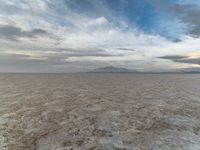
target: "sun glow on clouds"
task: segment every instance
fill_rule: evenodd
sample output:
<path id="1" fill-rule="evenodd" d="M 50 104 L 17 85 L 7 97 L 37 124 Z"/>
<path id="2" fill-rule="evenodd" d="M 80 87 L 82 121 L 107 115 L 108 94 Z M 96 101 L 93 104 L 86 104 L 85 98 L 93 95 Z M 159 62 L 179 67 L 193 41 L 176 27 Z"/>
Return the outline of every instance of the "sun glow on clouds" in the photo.
<path id="1" fill-rule="evenodd" d="M 81 66 L 89 70 L 98 67 L 99 65 L 103 66 L 108 64 L 130 68 L 136 68 L 140 70 L 164 69 L 191 67 L 199 67 L 199 65 L 182 63 L 159 58 L 166 55 L 184 55 L 191 54 L 189 58 L 199 58 L 199 48 L 200 38 L 193 37 L 186 34 L 181 37 L 180 41 L 176 42 L 172 41 L 175 39 L 169 39 L 162 34 L 145 32 L 138 25 L 133 23 L 134 20 L 128 21 L 127 18 L 108 7 L 105 0 L 91 2 L 84 0 L 84 2 L 89 4 L 97 9 L 92 12 L 85 12 L 84 8 L 84 4 L 79 3 L 79 0 L 74 1 L 72 6 L 72 1 L 64 0 L 59 1 L 47 0 L 39 0 L 35 1 L 31 0 L 9 0 L 11 1 L 2 0 L 0 3 L 0 42 L 1 46 L 0 53 L 4 55 L 4 59 L 0 60 L 0 66 L 7 62 L 8 66 L 7 67 L 15 65 L 20 72 L 20 65 L 14 64 L 12 62 L 21 62 L 26 63 L 27 59 L 33 59 L 34 60 L 31 65 L 37 67 L 40 63 L 50 71 L 54 72 L 53 68 L 60 65 L 65 66 L 66 72 L 71 72 L 70 68 L 74 65 L 74 68 L 80 68 Z M 34 71 L 43 71 L 40 67 Z M 84 10 L 78 10 L 74 8 L 75 6 Z M 11 54 L 13 61 L 5 58 L 10 58 Z M 90 68 L 89 63 L 92 64 Z M 0 70 L 2 72 L 5 70 Z"/>
<path id="2" fill-rule="evenodd" d="M 200 51 L 196 52 L 193 52 L 185 55 L 190 59 L 199 58 L 200 58 Z"/>

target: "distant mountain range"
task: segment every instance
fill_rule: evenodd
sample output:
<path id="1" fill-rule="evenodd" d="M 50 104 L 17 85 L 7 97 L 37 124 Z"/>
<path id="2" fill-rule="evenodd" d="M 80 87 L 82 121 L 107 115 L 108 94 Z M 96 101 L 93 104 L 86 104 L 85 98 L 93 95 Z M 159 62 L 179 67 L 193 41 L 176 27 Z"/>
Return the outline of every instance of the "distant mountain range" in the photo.
<path id="1" fill-rule="evenodd" d="M 193 68 L 177 69 L 172 70 L 166 71 L 168 70 L 162 71 L 151 71 L 153 72 L 149 71 L 151 72 L 140 71 L 127 69 L 128 68 L 119 67 L 109 66 L 105 66 L 107 67 L 97 68 L 90 72 L 93 73 L 156 73 L 160 74 L 158 73 L 163 74 L 171 73 L 186 74 L 200 74 L 200 68 Z"/>
<path id="2" fill-rule="evenodd" d="M 187 73 L 200 74 L 200 68 L 184 68 L 186 69 L 181 69 L 182 74 L 183 73 Z"/>
<path id="3" fill-rule="evenodd" d="M 139 71 L 134 70 L 130 70 L 126 68 L 118 67 L 111 66 L 107 66 L 107 67 L 98 68 L 92 71 L 92 72 L 99 73 L 135 73 Z"/>

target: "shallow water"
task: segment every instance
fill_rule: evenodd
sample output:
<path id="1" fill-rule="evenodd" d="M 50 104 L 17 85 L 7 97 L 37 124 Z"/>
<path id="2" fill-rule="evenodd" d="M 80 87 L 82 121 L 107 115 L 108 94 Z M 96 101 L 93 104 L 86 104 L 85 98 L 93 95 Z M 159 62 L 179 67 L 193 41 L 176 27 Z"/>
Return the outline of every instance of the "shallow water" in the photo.
<path id="1" fill-rule="evenodd" d="M 0 150 L 66 150 L 70 149 L 79 150 L 200 150 L 200 75 L 172 74 L 0 74 Z"/>

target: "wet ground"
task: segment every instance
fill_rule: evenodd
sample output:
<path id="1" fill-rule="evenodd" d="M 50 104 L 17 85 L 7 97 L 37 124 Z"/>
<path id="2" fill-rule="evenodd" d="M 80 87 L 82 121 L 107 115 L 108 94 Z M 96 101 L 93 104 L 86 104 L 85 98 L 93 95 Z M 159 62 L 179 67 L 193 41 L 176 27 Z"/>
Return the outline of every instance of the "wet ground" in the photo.
<path id="1" fill-rule="evenodd" d="M 98 150 L 200 150 L 200 75 L 150 74 L 0 74 L 0 150 Z"/>

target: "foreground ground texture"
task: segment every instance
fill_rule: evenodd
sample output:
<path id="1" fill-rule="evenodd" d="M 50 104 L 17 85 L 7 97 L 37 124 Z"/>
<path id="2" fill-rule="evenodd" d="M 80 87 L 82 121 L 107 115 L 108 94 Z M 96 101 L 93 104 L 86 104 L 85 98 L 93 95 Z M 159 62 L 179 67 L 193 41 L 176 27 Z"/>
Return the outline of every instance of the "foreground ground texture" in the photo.
<path id="1" fill-rule="evenodd" d="M 0 150 L 97 150 L 200 150 L 200 75 L 157 75 L 148 74 L 144 75 L 136 74 L 0 74 Z"/>

